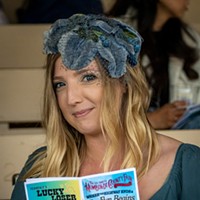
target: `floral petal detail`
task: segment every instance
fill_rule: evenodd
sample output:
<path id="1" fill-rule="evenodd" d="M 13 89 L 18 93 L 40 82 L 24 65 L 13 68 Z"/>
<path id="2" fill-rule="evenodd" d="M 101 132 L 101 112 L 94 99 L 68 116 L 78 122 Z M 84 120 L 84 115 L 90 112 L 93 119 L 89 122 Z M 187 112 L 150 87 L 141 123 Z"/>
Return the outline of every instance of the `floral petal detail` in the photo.
<path id="1" fill-rule="evenodd" d="M 86 66 L 96 57 L 98 57 L 102 65 L 108 72 L 110 76 L 114 78 L 118 78 L 122 76 L 126 73 L 126 67 L 128 62 L 133 68 L 138 62 L 138 56 L 140 52 L 143 39 L 141 37 L 138 32 L 131 27 L 124 23 L 118 20 L 100 15 L 90 15 L 76 14 L 67 19 L 60 19 L 55 22 L 48 31 L 44 32 L 44 54 L 53 54 L 60 53 L 62 58 L 63 64 L 69 68 L 69 69 L 78 70 Z"/>

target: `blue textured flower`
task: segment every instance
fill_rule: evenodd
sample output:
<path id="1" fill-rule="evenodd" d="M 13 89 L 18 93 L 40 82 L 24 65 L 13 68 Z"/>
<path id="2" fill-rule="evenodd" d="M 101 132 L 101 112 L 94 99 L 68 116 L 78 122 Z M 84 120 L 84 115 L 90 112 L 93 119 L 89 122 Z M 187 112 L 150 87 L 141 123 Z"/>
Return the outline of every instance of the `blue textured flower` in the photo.
<path id="1" fill-rule="evenodd" d="M 63 64 L 70 69 L 77 70 L 82 68 L 88 65 L 95 57 L 99 57 L 100 63 L 102 60 L 102 66 L 105 67 L 111 77 L 118 78 L 122 76 L 126 73 L 126 69 L 127 63 L 134 67 L 138 61 L 138 57 L 141 47 L 142 39 L 138 32 L 126 24 L 121 22 L 118 20 L 100 15 L 90 15 L 76 14 L 67 19 L 60 19 L 55 22 L 50 29 L 44 33 L 44 52 L 47 54 L 53 54 L 60 53 L 62 58 Z"/>

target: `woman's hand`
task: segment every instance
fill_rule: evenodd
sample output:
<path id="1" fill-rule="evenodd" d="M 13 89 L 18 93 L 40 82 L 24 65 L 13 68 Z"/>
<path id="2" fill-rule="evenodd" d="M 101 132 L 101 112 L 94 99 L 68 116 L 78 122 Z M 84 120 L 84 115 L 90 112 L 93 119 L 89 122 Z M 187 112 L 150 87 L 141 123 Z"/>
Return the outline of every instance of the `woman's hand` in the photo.
<path id="1" fill-rule="evenodd" d="M 166 104 L 153 112 L 151 112 L 147 113 L 147 116 L 153 128 L 158 129 L 167 129 L 172 127 L 181 117 L 183 115 L 185 111 L 187 106 L 187 102 L 183 101 L 177 101 L 170 103 Z"/>

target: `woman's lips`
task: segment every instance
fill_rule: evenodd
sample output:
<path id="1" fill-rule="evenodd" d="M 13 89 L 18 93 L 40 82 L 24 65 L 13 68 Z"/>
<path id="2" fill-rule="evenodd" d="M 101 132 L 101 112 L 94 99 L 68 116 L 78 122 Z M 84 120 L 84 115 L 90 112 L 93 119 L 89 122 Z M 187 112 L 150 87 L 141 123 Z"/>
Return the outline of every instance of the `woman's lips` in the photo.
<path id="1" fill-rule="evenodd" d="M 88 108 L 90 109 L 85 109 L 80 111 L 74 112 L 73 115 L 77 118 L 83 117 L 87 115 L 89 113 L 90 113 L 93 108 Z"/>

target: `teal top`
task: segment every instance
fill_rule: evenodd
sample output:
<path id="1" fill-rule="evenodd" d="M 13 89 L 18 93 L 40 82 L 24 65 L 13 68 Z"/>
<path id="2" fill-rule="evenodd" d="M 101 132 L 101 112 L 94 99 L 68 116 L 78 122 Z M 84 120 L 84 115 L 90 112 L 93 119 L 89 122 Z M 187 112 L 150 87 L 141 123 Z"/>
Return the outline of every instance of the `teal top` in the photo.
<path id="1" fill-rule="evenodd" d="M 200 148 L 194 145 L 190 144 L 181 144 L 177 151 L 174 163 L 170 173 L 167 179 L 164 184 L 149 200 L 200 200 Z M 11 200 L 26 200 L 24 188 L 24 182 L 19 180 L 27 170 L 30 168 L 34 161 L 33 160 L 32 164 L 25 165 L 21 172 L 17 182 L 15 185 L 11 198 Z M 31 156 L 30 154 L 28 161 L 36 154 L 41 151 L 45 150 L 45 147 L 42 147 L 34 152 Z"/>

